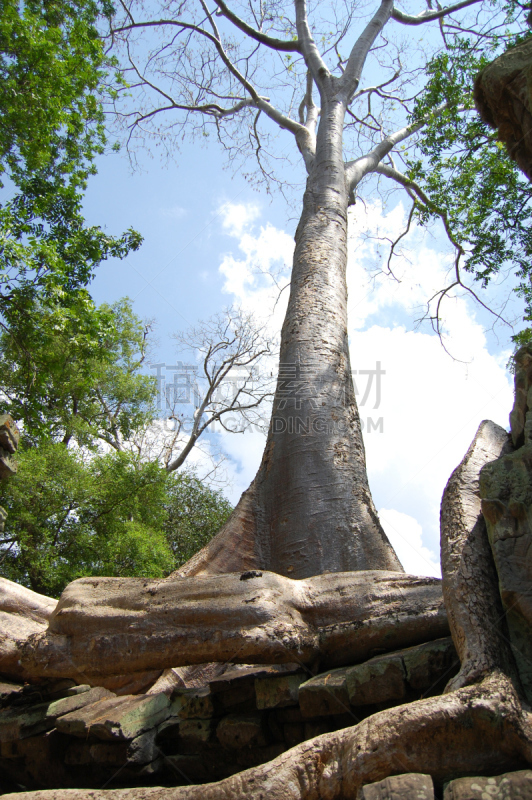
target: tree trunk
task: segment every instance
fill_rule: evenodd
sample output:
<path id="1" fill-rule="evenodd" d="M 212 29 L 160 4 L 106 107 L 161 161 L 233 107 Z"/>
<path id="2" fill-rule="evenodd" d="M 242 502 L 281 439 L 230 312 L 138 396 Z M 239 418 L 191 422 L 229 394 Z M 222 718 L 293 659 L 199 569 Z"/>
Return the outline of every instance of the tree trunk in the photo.
<path id="1" fill-rule="evenodd" d="M 266 569 L 298 579 L 329 572 L 377 569 L 403 571 L 378 519 L 367 481 L 364 446 L 351 373 L 347 329 L 347 192 L 342 150 L 342 131 L 346 105 L 334 98 L 322 109 L 315 162 L 307 181 L 302 214 L 296 233 L 290 297 L 282 332 L 279 376 L 273 406 L 273 414 L 262 461 L 254 482 L 241 499 L 229 521 L 211 543 L 179 570 L 184 575 L 228 572 L 251 568 Z"/>

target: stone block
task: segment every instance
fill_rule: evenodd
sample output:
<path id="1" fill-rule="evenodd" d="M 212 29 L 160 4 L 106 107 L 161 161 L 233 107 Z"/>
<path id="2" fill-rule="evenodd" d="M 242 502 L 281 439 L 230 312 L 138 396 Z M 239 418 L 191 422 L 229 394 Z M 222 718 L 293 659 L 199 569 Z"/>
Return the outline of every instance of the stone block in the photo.
<path id="1" fill-rule="evenodd" d="M 77 685 L 70 688 L 66 691 L 67 696 L 72 696 L 83 693 L 88 692 L 92 687 L 88 684 L 83 684 L 81 685 Z"/>
<path id="2" fill-rule="evenodd" d="M 171 716 L 158 726 L 156 736 L 157 734 L 157 741 L 162 742 L 177 740 L 179 737 L 179 729 L 181 720 L 179 718 Z"/>
<path id="3" fill-rule="evenodd" d="M 276 709 L 275 714 L 277 721 L 282 724 L 290 722 L 299 722 L 303 721 L 303 718 L 300 707 L 286 707 L 284 708 Z"/>
<path id="4" fill-rule="evenodd" d="M 212 778 L 211 772 L 201 758 L 197 755 L 176 754 L 164 757 L 164 771 L 166 778 L 171 780 L 173 785 L 179 785 L 200 784 L 209 782 Z"/>
<path id="5" fill-rule="evenodd" d="M 283 727 L 283 731 L 285 742 L 288 748 L 294 747 L 305 740 L 305 728 L 303 723 L 285 723 Z"/>
<path id="6" fill-rule="evenodd" d="M 267 715 L 267 724 L 269 733 L 275 742 L 284 742 L 284 737 L 282 725 L 279 722 L 274 712 Z"/>
<path id="7" fill-rule="evenodd" d="M 29 707 L 14 707 L 4 708 L 0 713 L 0 742 L 2 743 L 33 736 L 51 729 L 54 727 L 54 720 L 47 715 L 49 703 L 42 703 Z"/>
<path id="8" fill-rule="evenodd" d="M 179 689 L 172 694 L 171 699 L 170 713 L 183 719 L 192 718 L 207 719 L 215 715 L 213 696 L 210 691 L 209 687 L 201 687 L 203 688 Z"/>
<path id="9" fill-rule="evenodd" d="M 205 746 L 213 740 L 218 720 L 210 719 L 188 719 L 179 721 L 178 734 L 179 752 L 189 754 L 201 753 Z"/>
<path id="10" fill-rule="evenodd" d="M 444 800 L 529 800 L 532 796 L 532 770 L 523 770 L 509 773 L 494 777 L 467 777 L 454 780 L 447 784 L 444 790 Z"/>
<path id="11" fill-rule="evenodd" d="M 9 743 L 19 753 L 15 760 L 7 763 L 20 766 L 18 782 L 24 781 L 25 786 L 37 788 L 54 788 L 58 786 L 67 786 L 69 780 L 64 761 L 64 756 L 66 744 L 64 737 L 55 730 L 50 730 L 36 736 L 22 739 Z"/>
<path id="12" fill-rule="evenodd" d="M 296 664 L 264 666 L 259 665 L 237 666 L 226 672 L 219 678 L 209 682 L 211 694 L 215 695 L 215 706 L 218 713 L 239 712 L 253 711 L 256 707 L 255 684 L 256 679 L 290 675 L 301 671 L 301 667 Z"/>
<path id="13" fill-rule="evenodd" d="M 116 778 L 120 783 L 128 783 L 132 781 L 140 781 L 149 780 L 159 775 L 163 772 L 164 764 L 164 759 L 161 757 L 147 764 L 143 765 L 128 764 L 126 768 L 122 770 Z"/>
<path id="14" fill-rule="evenodd" d="M 12 417 L 8 414 L 0 414 L 0 447 L 12 454 L 14 454 L 18 447 L 20 437 L 20 433 Z"/>
<path id="15" fill-rule="evenodd" d="M 459 671 L 460 663 L 451 637 L 446 637 L 400 651 L 406 671 L 406 676 L 409 687 L 416 692 L 422 692 L 428 696 L 442 693 L 446 683 Z"/>
<path id="16" fill-rule="evenodd" d="M 245 715 L 231 714 L 222 719 L 219 723 L 216 730 L 216 735 L 218 740 L 223 747 L 233 750 L 250 747 L 261 747 L 267 744 L 262 716 L 258 714 L 249 714 Z"/>
<path id="17" fill-rule="evenodd" d="M 341 668 L 320 674 L 301 684 L 299 688 L 299 703 L 303 717 L 308 718 L 338 714 L 343 713 L 350 708 L 350 703 L 346 681 L 347 668 Z"/>
<path id="18" fill-rule="evenodd" d="M 91 765 L 95 764 L 106 766 L 121 767 L 125 765 L 132 766 L 144 765 L 154 762 L 162 755 L 156 743 L 155 738 L 156 730 L 151 730 L 128 742 L 124 741 L 97 742 L 74 740 L 69 743 L 64 756 L 64 763 L 72 766 Z"/>
<path id="19" fill-rule="evenodd" d="M 301 674 L 262 678 L 256 678 L 254 684 L 256 700 L 256 705 L 259 710 L 290 706 L 296 706 L 298 703 L 299 687 L 305 681 L 305 676 Z"/>
<path id="20" fill-rule="evenodd" d="M 16 463 L 12 455 L 8 451 L 1 447 L 0 448 L 0 479 L 9 478 L 17 472 L 17 468 Z"/>
<path id="21" fill-rule="evenodd" d="M 85 707 L 105 698 L 114 698 L 115 696 L 112 692 L 102 687 L 96 687 L 84 692 L 62 698 L 51 703 L 48 707 L 47 716 L 55 720 L 59 717 Z"/>
<path id="22" fill-rule="evenodd" d="M 8 699 L 12 696 L 19 694 L 23 689 L 23 685 L 15 683 L 5 680 L 0 680 L 0 702 L 8 705 Z M 6 703 L 3 701 L 7 701 Z"/>
<path id="23" fill-rule="evenodd" d="M 434 800 L 434 790 L 431 776 L 418 773 L 410 773 L 389 777 L 381 781 L 361 787 L 356 800 Z"/>
<path id="24" fill-rule="evenodd" d="M 354 706 L 360 706 L 402 700 L 406 694 L 405 669 L 401 657 L 396 654 L 378 656 L 362 664 L 349 668 L 346 673 L 346 684 L 350 703 Z"/>
<path id="25" fill-rule="evenodd" d="M 168 717 L 170 702 L 166 695 L 162 694 L 157 695 L 131 696 L 104 698 L 95 703 L 65 715 L 58 718 L 56 724 L 59 731 L 71 735 L 85 737 L 90 735 L 103 740 L 123 739 L 133 739 L 145 731 L 157 726 Z"/>

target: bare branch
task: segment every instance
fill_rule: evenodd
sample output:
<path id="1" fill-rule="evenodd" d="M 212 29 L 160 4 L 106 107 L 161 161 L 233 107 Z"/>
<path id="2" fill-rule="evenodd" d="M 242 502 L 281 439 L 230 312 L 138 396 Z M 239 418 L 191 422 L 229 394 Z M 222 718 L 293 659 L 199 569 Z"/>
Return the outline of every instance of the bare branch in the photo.
<path id="1" fill-rule="evenodd" d="M 292 41 L 287 41 L 271 37 L 261 32 L 254 29 L 232 12 L 222 0 L 214 0 L 221 13 L 240 30 L 251 38 L 275 50 L 289 52 L 302 52 L 300 44 L 298 40 Z"/>
<path id="2" fill-rule="evenodd" d="M 196 327 L 174 337 L 182 347 L 202 355 L 202 368 L 207 386 L 206 392 L 196 392 L 203 397 L 194 413 L 192 427 L 186 440 L 179 439 L 180 430 L 174 435 L 167 451 L 166 467 L 169 472 L 180 468 L 202 434 L 215 423 L 219 421 L 226 430 L 230 430 L 222 419 L 233 413 L 239 415 L 245 423 L 259 423 L 259 417 L 249 417 L 249 412 L 254 412 L 273 392 L 270 375 L 263 377 L 258 373 L 256 366 L 261 358 L 272 353 L 271 343 L 263 327 L 255 322 L 251 316 L 238 309 L 229 308 L 224 314 L 219 314 Z M 181 443 L 181 450 L 173 457 L 169 454 Z M 231 396 L 226 397 L 224 393 L 232 387 Z"/>
<path id="3" fill-rule="evenodd" d="M 357 40 L 350 54 L 347 65 L 343 74 L 338 83 L 345 94 L 348 102 L 354 94 L 359 84 L 360 76 L 368 54 L 377 37 L 381 32 L 391 16 L 393 8 L 393 0 L 382 0 L 381 4 L 377 12 Z"/>
<path id="4" fill-rule="evenodd" d="M 305 61 L 313 76 L 315 82 L 321 92 L 325 87 L 324 81 L 330 80 L 331 76 L 327 66 L 321 56 L 312 36 L 308 22 L 306 4 L 306 0 L 295 0 L 296 20 L 296 25 L 302 54 L 304 55 Z"/>
<path id="5" fill-rule="evenodd" d="M 484 0 L 461 0 L 463 1 L 442 9 L 435 10 L 427 10 L 416 16 L 406 14 L 398 9 L 394 9 L 391 15 L 392 19 L 406 25 L 418 25 L 439 19 L 467 7 L 483 1 Z"/>
<path id="6" fill-rule="evenodd" d="M 421 129 L 429 120 L 439 116 L 447 109 L 448 104 L 446 103 L 432 110 L 430 114 L 418 121 L 402 128 L 387 136 L 369 153 L 357 159 L 346 164 L 346 177 L 349 188 L 352 192 L 364 176 L 372 172 L 377 171 L 377 167 L 382 167 L 381 162 L 398 144 L 407 139 Z M 467 109 L 464 107 L 458 107 L 459 112 Z"/>

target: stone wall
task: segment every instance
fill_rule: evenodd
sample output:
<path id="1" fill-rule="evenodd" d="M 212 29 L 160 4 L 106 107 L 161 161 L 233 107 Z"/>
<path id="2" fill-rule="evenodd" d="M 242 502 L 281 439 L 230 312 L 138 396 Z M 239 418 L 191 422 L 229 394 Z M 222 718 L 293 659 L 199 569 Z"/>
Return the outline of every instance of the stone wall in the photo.
<path id="1" fill-rule="evenodd" d="M 162 692 L 118 697 L 109 690 L 60 681 L 37 685 L 0 684 L 0 791 L 65 787 L 110 788 L 134 785 L 182 785 L 215 781 L 270 760 L 298 743 L 323 733 L 353 726 L 376 711 L 426 696 L 439 695 L 460 666 L 450 637 L 396 652 L 377 655 L 363 663 L 313 676 L 298 664 L 269 667 L 229 666 L 221 676 L 206 683 Z"/>

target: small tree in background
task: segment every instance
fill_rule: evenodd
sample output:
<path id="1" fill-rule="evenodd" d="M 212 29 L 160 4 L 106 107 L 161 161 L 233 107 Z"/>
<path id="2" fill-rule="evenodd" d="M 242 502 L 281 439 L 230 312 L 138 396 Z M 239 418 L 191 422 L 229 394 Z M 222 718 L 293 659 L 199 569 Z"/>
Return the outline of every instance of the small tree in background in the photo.
<path id="1" fill-rule="evenodd" d="M 212 537 L 228 519 L 232 510 L 232 506 L 220 491 L 215 491 L 202 483 L 194 473 L 181 472 L 173 475 L 168 479 L 165 503 L 166 518 L 163 527 L 175 560 L 175 568 L 178 568 L 209 542 Z"/>

